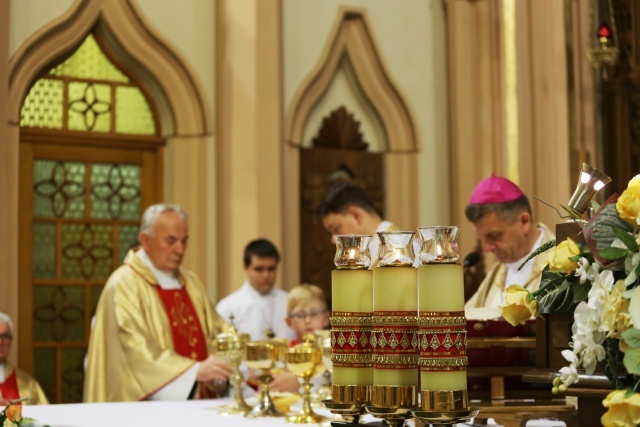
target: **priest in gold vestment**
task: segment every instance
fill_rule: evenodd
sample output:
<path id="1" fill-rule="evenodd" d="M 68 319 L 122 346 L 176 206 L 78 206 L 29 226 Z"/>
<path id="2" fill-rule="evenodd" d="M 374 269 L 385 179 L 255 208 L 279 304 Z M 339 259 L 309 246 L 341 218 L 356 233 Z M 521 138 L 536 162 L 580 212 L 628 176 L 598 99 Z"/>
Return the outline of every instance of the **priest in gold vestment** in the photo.
<path id="1" fill-rule="evenodd" d="M 25 372 L 15 367 L 7 361 L 13 338 L 14 331 L 13 322 L 10 316 L 3 312 L 0 312 L 0 405 L 7 405 L 10 401 L 28 398 L 23 404 L 47 404 L 48 400 L 38 382 L 31 376 Z"/>
<path id="2" fill-rule="evenodd" d="M 188 234 L 186 213 L 178 206 L 159 204 L 149 207 L 143 214 L 139 236 L 141 247 L 128 253 L 122 265 L 109 278 L 100 297 L 90 338 L 84 389 L 84 402 L 159 400 L 179 400 L 202 397 L 214 397 L 211 392 L 214 384 L 226 386 L 232 367 L 215 356 L 215 338 L 218 333 L 226 331 L 227 325 L 211 306 L 205 289 L 195 274 L 180 267 L 185 252 Z"/>

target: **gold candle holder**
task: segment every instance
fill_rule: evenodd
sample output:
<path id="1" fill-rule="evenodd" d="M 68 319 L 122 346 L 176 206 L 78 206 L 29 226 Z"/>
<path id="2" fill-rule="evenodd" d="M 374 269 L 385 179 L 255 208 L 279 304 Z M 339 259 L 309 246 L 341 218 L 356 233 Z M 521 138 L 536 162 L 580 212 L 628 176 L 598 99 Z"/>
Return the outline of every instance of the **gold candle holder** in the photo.
<path id="1" fill-rule="evenodd" d="M 273 380 L 272 371 L 275 368 L 278 361 L 284 361 L 284 356 L 287 347 L 284 341 L 273 340 L 250 342 L 246 344 L 246 366 L 251 369 L 261 370 L 261 374 L 258 378 L 259 386 L 259 391 L 258 404 L 247 414 L 247 418 L 272 417 L 283 417 L 286 415 L 277 409 L 271 397 L 269 390 L 269 383 Z"/>
<path id="2" fill-rule="evenodd" d="M 415 386 L 407 385 L 402 386 L 380 385 L 374 385 L 372 388 L 372 400 L 371 405 L 365 406 L 366 411 L 375 417 L 383 419 L 386 424 L 393 427 L 395 426 L 399 427 L 404 425 L 405 421 L 413 417 L 411 410 L 415 408 L 416 402 L 416 390 Z"/>
<path id="3" fill-rule="evenodd" d="M 316 343 L 316 337 L 312 334 L 305 334 L 303 342 L 289 349 L 286 358 L 286 365 L 288 370 L 298 377 L 302 379 L 303 396 L 302 407 L 299 413 L 288 418 L 287 421 L 291 423 L 306 424 L 317 424 L 327 419 L 311 410 L 310 390 L 311 386 L 311 379 L 318 376 L 324 372 L 325 368 L 322 359 L 322 349 Z"/>
<path id="4" fill-rule="evenodd" d="M 219 334 L 216 341 L 217 345 L 217 353 L 220 358 L 227 361 L 231 365 L 233 370 L 230 379 L 231 384 L 234 388 L 234 397 L 232 403 L 219 409 L 219 414 L 225 416 L 239 414 L 246 415 L 253 409 L 246 402 L 242 393 L 242 385 L 244 378 L 239 369 L 240 365 L 245 357 L 246 351 L 246 345 L 250 339 L 249 334 L 238 332 L 233 322 L 233 314 L 230 319 L 232 324 L 228 332 Z"/>
<path id="5" fill-rule="evenodd" d="M 421 408 L 412 410 L 413 416 L 425 424 L 429 424 L 434 427 L 449 426 L 460 423 L 468 423 L 479 414 L 479 408 L 469 407 L 467 390 L 457 390 L 453 391 L 441 390 L 421 390 Z"/>

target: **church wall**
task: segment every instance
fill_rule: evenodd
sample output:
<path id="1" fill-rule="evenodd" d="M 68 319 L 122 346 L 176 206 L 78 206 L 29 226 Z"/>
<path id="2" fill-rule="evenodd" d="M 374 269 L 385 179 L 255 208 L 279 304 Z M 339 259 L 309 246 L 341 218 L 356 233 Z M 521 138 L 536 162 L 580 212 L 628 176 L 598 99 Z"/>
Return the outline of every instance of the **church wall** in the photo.
<path id="1" fill-rule="evenodd" d="M 450 223 L 449 194 L 449 177 L 448 158 L 447 108 L 446 91 L 444 8 L 442 0 L 407 0 L 400 2 L 390 2 L 383 0 L 319 0 L 308 2 L 283 0 L 283 43 L 284 107 L 288 111 L 297 90 L 316 65 L 331 35 L 334 23 L 344 8 L 364 11 L 387 71 L 412 113 L 418 141 L 418 191 L 416 195 L 419 224 L 402 224 L 411 227 Z M 362 121 L 361 130 L 372 151 L 384 151 L 384 135 L 372 120 L 368 120 L 357 92 L 345 90 L 348 85 L 348 72 L 339 71 L 333 85 L 317 105 L 308 123 L 303 146 L 310 146 L 310 139 L 320 127 L 322 118 L 339 105 L 345 104 L 349 110 L 356 113 L 356 119 Z"/>
<path id="2" fill-rule="evenodd" d="M 215 255 L 217 248 L 216 239 L 212 236 L 216 221 L 215 196 L 215 163 L 214 134 L 208 133 L 204 135 L 190 135 L 177 141 L 170 139 L 169 144 L 180 143 L 182 147 L 170 147 L 165 160 L 165 174 L 164 189 L 165 201 L 175 201 L 191 207 L 189 211 L 193 235 L 184 265 L 198 272 L 208 286 L 212 300 L 217 300 L 217 287 L 215 283 L 217 264 Z M 168 47 L 180 56 L 202 89 L 208 110 L 210 124 L 215 122 L 215 2 L 195 0 L 187 0 L 177 3 L 171 0 L 133 0 L 132 4 L 141 15 L 142 21 L 157 34 Z M 45 1 L 41 0 L 10 1 L 10 19 L 9 55 L 13 54 L 37 32 L 51 21 L 66 13 L 79 2 L 72 0 Z M 191 180 L 198 181 L 198 193 L 180 191 L 180 183 Z M 193 153 L 206 153 L 206 159 L 193 157 Z M 190 176 L 182 177 L 180 171 L 189 172 Z"/>

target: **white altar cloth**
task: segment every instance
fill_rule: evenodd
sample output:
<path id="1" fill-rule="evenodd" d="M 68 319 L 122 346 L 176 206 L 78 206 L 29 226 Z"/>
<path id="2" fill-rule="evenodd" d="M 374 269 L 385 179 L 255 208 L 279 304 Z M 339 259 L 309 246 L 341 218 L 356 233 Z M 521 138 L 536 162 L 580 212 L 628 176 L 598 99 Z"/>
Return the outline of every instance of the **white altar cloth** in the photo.
<path id="1" fill-rule="evenodd" d="M 281 418 L 268 418 L 248 419 L 239 415 L 225 417 L 218 415 L 218 408 L 230 403 L 231 399 L 219 399 L 215 400 L 165 401 L 154 401 L 111 403 L 33 405 L 23 406 L 23 416 L 35 419 L 32 427 L 42 427 L 46 425 L 53 427 L 173 427 L 179 426 L 198 427 L 236 427 L 293 426 Z M 319 414 L 331 416 L 332 414 L 322 407 L 314 410 Z M 372 416 L 371 421 L 375 420 Z"/>
<path id="2" fill-rule="evenodd" d="M 248 419 L 239 415 L 223 417 L 217 414 L 219 408 L 230 403 L 231 399 L 218 399 L 216 400 L 164 401 L 76 404 L 26 405 L 23 409 L 23 416 L 35 419 L 32 427 L 42 427 L 47 425 L 51 427 L 172 427 L 180 426 L 199 427 L 257 427 L 294 426 L 294 424 L 287 423 L 284 418 L 268 418 Z M 542 420 L 533 420 L 528 422 L 527 427 L 557 426 L 565 423 Z M 330 417 L 334 416 L 324 408 L 314 408 L 316 413 Z M 366 423 L 381 421 L 367 414 L 360 419 Z M 290 408 L 296 412 L 301 408 L 297 405 Z M 405 424 L 408 426 L 414 426 L 412 419 Z M 329 426 L 328 422 L 323 426 Z"/>

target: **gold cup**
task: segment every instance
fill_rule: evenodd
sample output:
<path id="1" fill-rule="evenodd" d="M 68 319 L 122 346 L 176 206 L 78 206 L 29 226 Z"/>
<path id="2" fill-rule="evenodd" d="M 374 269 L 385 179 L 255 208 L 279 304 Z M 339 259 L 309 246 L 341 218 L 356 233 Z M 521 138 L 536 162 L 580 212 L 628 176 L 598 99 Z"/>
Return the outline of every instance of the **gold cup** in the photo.
<path id="1" fill-rule="evenodd" d="M 249 341 L 250 337 L 248 333 L 239 333 L 235 327 L 232 315 L 231 320 L 231 326 L 228 332 L 219 334 L 216 339 L 217 349 L 217 355 L 231 365 L 233 370 L 230 381 L 235 391 L 232 403 L 219 409 L 219 414 L 224 416 L 238 414 L 247 415 L 252 408 L 245 402 L 242 392 L 242 385 L 244 378 L 239 369 L 240 365 L 245 358 L 246 350 L 246 345 Z"/>
<path id="2" fill-rule="evenodd" d="M 287 346 L 286 341 L 273 340 L 250 342 L 246 344 L 246 364 L 249 369 L 262 370 L 258 378 L 259 384 L 259 403 L 247 414 L 247 418 L 270 417 L 282 417 L 285 415 L 281 411 L 277 409 L 270 395 L 269 388 L 269 383 L 273 380 L 272 371 L 277 365 L 277 363 L 283 361 Z"/>
<path id="3" fill-rule="evenodd" d="M 309 424 L 316 424 L 326 420 L 326 418 L 314 412 L 311 407 L 310 391 L 311 387 L 311 379 L 320 375 L 326 370 L 322 358 L 322 348 L 317 344 L 315 335 L 310 333 L 304 335 L 304 342 L 289 349 L 286 358 L 286 365 L 289 371 L 297 377 L 301 378 L 303 391 L 302 395 L 303 399 L 300 412 L 288 418 L 287 421 L 292 423 Z"/>

